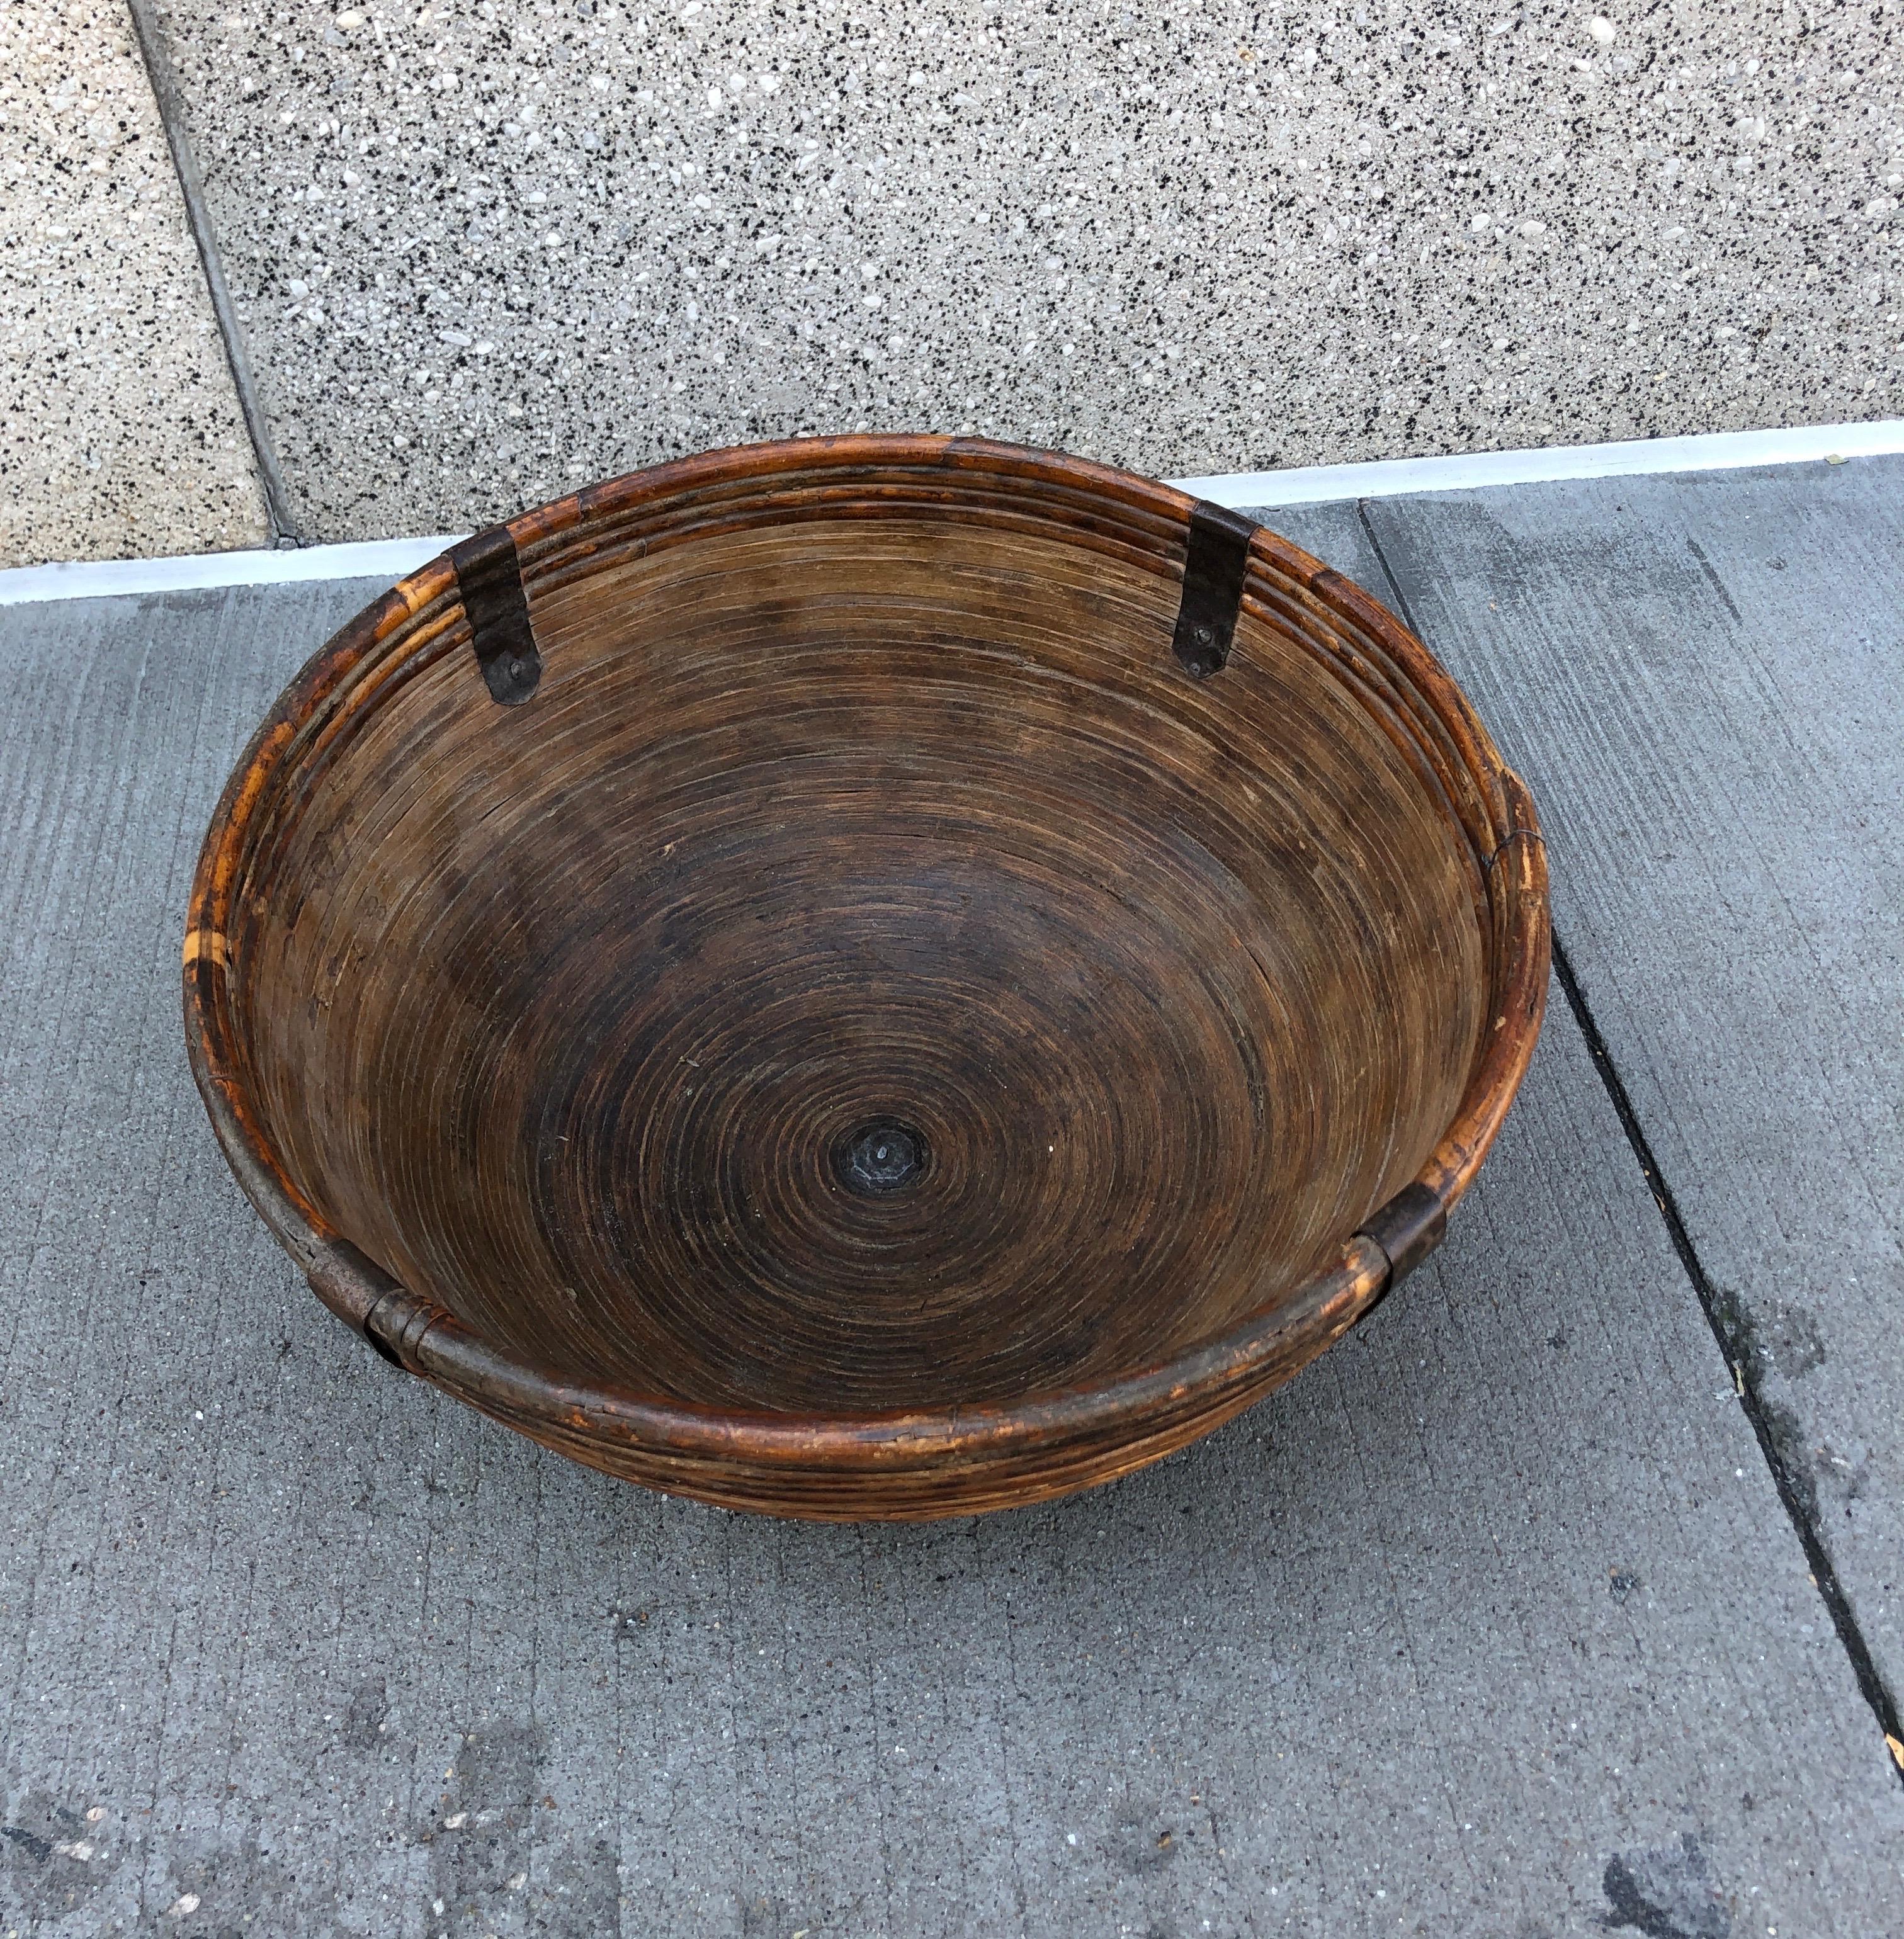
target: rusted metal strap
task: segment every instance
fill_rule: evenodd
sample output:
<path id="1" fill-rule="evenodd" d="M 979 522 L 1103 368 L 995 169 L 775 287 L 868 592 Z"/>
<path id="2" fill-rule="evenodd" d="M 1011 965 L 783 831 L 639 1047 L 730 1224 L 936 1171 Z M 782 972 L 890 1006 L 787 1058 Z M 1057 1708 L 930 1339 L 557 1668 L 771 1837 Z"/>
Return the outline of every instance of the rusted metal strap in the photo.
<path id="1" fill-rule="evenodd" d="M 1200 500 L 1192 506 L 1180 608 L 1173 638 L 1173 652 L 1193 677 L 1203 680 L 1223 669 L 1229 657 L 1247 571 L 1249 546 L 1259 527 L 1242 514 Z"/>
<path id="2" fill-rule="evenodd" d="M 1390 1290 L 1440 1243 L 1446 1230 L 1446 1207 L 1439 1195 L 1418 1181 L 1406 1186 L 1365 1222 L 1358 1234 L 1378 1245 L 1389 1261 L 1390 1273 L 1385 1292 Z"/>
<path id="3" fill-rule="evenodd" d="M 416 1355 L 425 1333 L 449 1317 L 446 1310 L 428 1301 L 419 1299 L 401 1286 L 394 1286 L 370 1311 L 364 1322 L 363 1333 L 374 1350 L 393 1365 L 413 1374 L 421 1373 Z"/>
<path id="4" fill-rule="evenodd" d="M 529 699 L 538 685 L 542 665 L 531 626 L 515 543 L 507 526 L 498 525 L 474 535 L 452 548 L 449 556 L 456 574 L 461 600 L 471 626 L 474 653 L 492 698 L 500 705 L 517 705 Z"/>
<path id="5" fill-rule="evenodd" d="M 307 1277 L 319 1298 L 366 1341 L 382 1358 L 408 1372 L 418 1371 L 414 1353 L 424 1333 L 446 1316 L 443 1310 L 410 1293 L 398 1281 L 349 1241 L 334 1237 L 321 1244 L 306 1265 Z"/>

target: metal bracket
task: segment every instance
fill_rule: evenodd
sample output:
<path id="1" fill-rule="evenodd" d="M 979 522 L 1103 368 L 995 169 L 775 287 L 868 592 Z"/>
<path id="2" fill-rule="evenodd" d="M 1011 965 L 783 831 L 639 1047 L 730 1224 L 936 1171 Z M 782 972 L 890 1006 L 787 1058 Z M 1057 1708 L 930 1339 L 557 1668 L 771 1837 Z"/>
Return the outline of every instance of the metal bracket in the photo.
<path id="1" fill-rule="evenodd" d="M 1180 608 L 1173 637 L 1173 652 L 1193 678 L 1205 679 L 1220 671 L 1227 662 L 1244 584 L 1250 546 L 1259 526 L 1241 513 L 1199 500 L 1192 505 Z"/>
<path id="2" fill-rule="evenodd" d="M 1406 1186 L 1365 1222 L 1356 1235 L 1369 1239 L 1382 1250 L 1389 1262 L 1389 1274 L 1383 1297 L 1439 1244 L 1446 1231 L 1446 1208 L 1439 1196 L 1418 1181 Z"/>
<path id="3" fill-rule="evenodd" d="M 532 696 L 539 682 L 542 665 L 531 625 L 515 543 L 507 525 L 498 525 L 472 536 L 451 549 L 449 556 L 456 575 L 461 600 L 470 623 L 475 656 L 492 699 L 500 705 L 519 705 Z"/>
<path id="4" fill-rule="evenodd" d="M 379 1356 L 401 1370 L 416 1373 L 415 1349 L 428 1328 L 445 1317 L 443 1310 L 410 1294 L 398 1280 L 349 1241 L 337 1237 L 324 1243 L 307 1266 L 307 1277 L 320 1299 L 362 1337 Z"/>
<path id="5" fill-rule="evenodd" d="M 415 1374 L 420 1372 L 416 1354 L 425 1333 L 448 1316 L 443 1309 L 413 1295 L 406 1289 L 393 1283 L 393 1289 L 367 1314 L 363 1327 L 364 1335 L 375 1352 L 395 1367 Z"/>

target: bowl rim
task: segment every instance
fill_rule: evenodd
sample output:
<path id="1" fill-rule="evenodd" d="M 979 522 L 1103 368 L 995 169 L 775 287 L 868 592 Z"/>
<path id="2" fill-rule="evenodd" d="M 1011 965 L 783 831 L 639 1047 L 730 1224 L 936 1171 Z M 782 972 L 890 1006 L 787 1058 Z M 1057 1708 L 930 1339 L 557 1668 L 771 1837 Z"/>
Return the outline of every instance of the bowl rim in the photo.
<path id="1" fill-rule="evenodd" d="M 1544 845 L 1529 790 L 1503 760 L 1458 684 L 1410 629 L 1360 587 L 1267 527 L 1257 526 L 1250 553 L 1299 584 L 1311 604 L 1357 629 L 1391 659 L 1455 742 L 1491 808 L 1492 850 L 1476 854 L 1494 927 L 1493 980 L 1480 1043 L 1457 1112 L 1403 1197 L 1416 1195 L 1402 1243 L 1376 1213 L 1342 1239 L 1339 1259 L 1213 1340 L 1090 1387 L 1034 1390 L 1010 1402 L 815 1414 L 754 1411 L 682 1402 L 611 1383 L 593 1383 L 502 1350 L 448 1310 L 409 1292 L 328 1222 L 279 1161 L 242 1081 L 230 1015 L 230 914 L 253 814 L 302 729 L 393 636 L 445 604 L 460 614 L 455 573 L 447 551 L 400 580 L 326 642 L 286 686 L 239 757 L 208 825 L 190 897 L 183 949 L 184 1022 L 189 1062 L 215 1134 L 240 1186 L 324 1301 L 385 1357 L 527 1432 L 611 1438 L 662 1457 L 870 1471 L 1024 1453 L 1114 1428 L 1161 1420 L 1190 1399 L 1235 1391 L 1244 1405 L 1299 1338 L 1328 1344 L 1366 1314 L 1434 1243 L 1494 1140 L 1531 1058 L 1546 999 L 1552 938 Z M 596 520 L 687 492 L 817 471 L 898 468 L 992 473 L 1104 498 L 1187 532 L 1195 497 L 1174 487 L 1064 452 L 944 434 L 891 434 L 793 439 L 724 447 L 591 486 L 504 522 L 521 555 Z"/>

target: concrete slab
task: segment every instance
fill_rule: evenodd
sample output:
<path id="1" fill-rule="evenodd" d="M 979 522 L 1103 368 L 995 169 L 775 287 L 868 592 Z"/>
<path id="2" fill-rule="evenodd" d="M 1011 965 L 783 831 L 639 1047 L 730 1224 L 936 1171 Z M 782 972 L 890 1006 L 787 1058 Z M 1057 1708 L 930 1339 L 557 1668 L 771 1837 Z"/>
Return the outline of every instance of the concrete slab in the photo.
<path id="1" fill-rule="evenodd" d="M 1772 5 L 1519 12 L 1467 0 L 1426 15 L 1402 0 L 1339 10 L 1307 0 L 1266 14 L 1251 0 L 1164 9 L 1071 0 L 898 8 L 864 0 L 687 0 L 324 8 L 174 0 L 166 15 L 225 260 L 304 536 L 331 539 L 469 528 L 596 477 L 704 447 L 806 430 L 967 430 L 1071 449 L 1168 475 L 1897 415 L 1904 397 L 1895 227 L 1904 166 L 1890 114 L 1896 73 L 1888 16 L 1821 8 L 1797 38 Z"/>
<path id="2" fill-rule="evenodd" d="M 252 458 L 160 119 L 123 7 L 109 0 L 70 7 L 18 0 L 0 10 L 0 565 L 223 549 L 264 542 L 267 528 Z"/>
<path id="3" fill-rule="evenodd" d="M 22 699 L 0 720 L 11 1000 L 0 1021 L 0 1663 L 5 1669 L 0 1914 L 23 1933 L 707 1934 L 1424 1934 L 1479 1939 L 1889 1933 L 1900 1898 L 1904 1795 L 1818 1600 L 1715 1347 L 1563 1003 L 1489 1168 L 1442 1251 L 1359 1332 L 1272 1402 L 1162 1467 L 1068 1505 L 938 1528 L 809 1529 L 669 1502 L 573 1469 L 385 1368 L 316 1306 L 236 1192 L 203 1123 L 178 1045 L 176 930 L 199 833 L 230 759 L 277 685 L 371 588 L 297 586 L 0 610 L 0 641 Z M 1373 569 L 1352 510 L 1285 518 L 1294 533 L 1351 571 Z"/>
<path id="4" fill-rule="evenodd" d="M 1904 964 L 1898 939 L 1904 884 L 1904 460 L 1878 458 L 1713 477 L 1631 479 L 1369 505 L 1369 520 L 1417 620 L 1473 694 L 1533 787 L 1548 830 L 1557 928 L 1715 1292 L 1741 1375 L 1754 1390 L 1891 1693 L 1904 1690 L 1904 1256 L 1902 1253 Z"/>

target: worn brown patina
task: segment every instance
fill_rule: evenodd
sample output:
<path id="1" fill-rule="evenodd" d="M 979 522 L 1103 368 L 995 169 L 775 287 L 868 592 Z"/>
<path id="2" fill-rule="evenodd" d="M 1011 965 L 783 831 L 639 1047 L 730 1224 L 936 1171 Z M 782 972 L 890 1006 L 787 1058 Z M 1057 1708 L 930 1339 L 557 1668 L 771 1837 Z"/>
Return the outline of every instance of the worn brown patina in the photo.
<path id="1" fill-rule="evenodd" d="M 1434 1241 L 1500 1126 L 1538 1034 L 1549 974 L 1546 867 L 1531 803 L 1445 670 L 1377 601 L 1290 543 L 1159 484 L 1057 455 L 946 437 L 851 437 L 727 450 L 616 479 L 521 516 L 495 532 L 408 577 L 327 644 L 287 691 L 240 762 L 209 828 L 185 942 L 186 1030 L 198 1083 L 236 1175 L 324 1301 L 388 1359 L 565 1455 L 654 1487 L 749 1509 L 831 1519 L 958 1514 L 1055 1496 L 1152 1462 L 1245 1408 L 1342 1335 Z"/>

